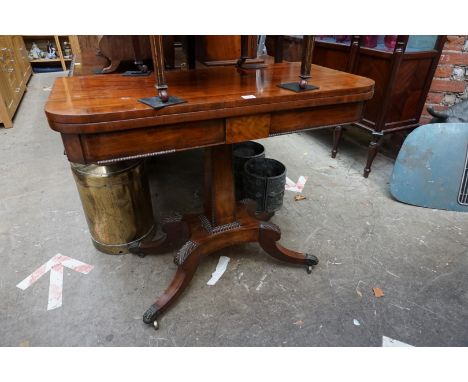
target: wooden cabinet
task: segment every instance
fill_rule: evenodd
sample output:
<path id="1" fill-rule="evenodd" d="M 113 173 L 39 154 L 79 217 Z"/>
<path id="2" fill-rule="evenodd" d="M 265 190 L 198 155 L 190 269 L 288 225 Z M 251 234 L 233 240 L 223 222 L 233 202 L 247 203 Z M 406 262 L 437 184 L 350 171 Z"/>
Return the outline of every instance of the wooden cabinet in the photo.
<path id="1" fill-rule="evenodd" d="M 0 36 L 0 122 L 7 128 L 13 127 L 12 119 L 26 89 L 26 86 L 32 72 L 27 56 L 27 52 L 21 36 Z"/>
<path id="2" fill-rule="evenodd" d="M 367 77 L 375 80 L 375 89 L 373 98 L 367 102 L 361 120 L 353 125 L 357 126 L 372 135 L 363 176 L 368 177 L 374 159 L 385 135 L 417 127 L 424 105 L 445 41 L 445 36 L 376 36 L 342 35 L 344 36 L 316 36 L 313 57 L 314 64 Z M 298 36 L 281 36 L 282 43 L 278 37 L 270 37 L 269 46 L 271 52 L 289 61 L 300 61 L 302 37 Z M 332 153 L 332 157 L 336 156 L 338 146 L 343 130 L 343 126 L 336 126 Z M 309 81 L 313 84 L 313 78 Z"/>
<path id="3" fill-rule="evenodd" d="M 356 125 L 373 135 L 369 146 L 367 162 L 364 171 L 364 178 L 370 174 L 372 163 L 382 142 L 384 135 L 417 127 L 424 105 L 442 50 L 445 40 L 445 36 L 418 36 L 322 36 L 317 39 L 314 57 L 314 63 L 367 77 L 375 80 L 375 88 L 374 97 L 367 102 L 362 119 Z M 334 151 L 332 155 L 336 155 L 337 147 L 342 130 L 339 126 L 335 133 Z"/>
<path id="4" fill-rule="evenodd" d="M 212 66 L 235 65 L 241 56 L 241 35 L 205 35 L 203 36 L 195 36 L 195 50 L 196 60 L 206 66 Z M 248 35 L 246 38 L 247 49 L 246 53 L 250 63 L 254 63 L 263 62 L 263 60 L 257 58 L 257 35 Z"/>

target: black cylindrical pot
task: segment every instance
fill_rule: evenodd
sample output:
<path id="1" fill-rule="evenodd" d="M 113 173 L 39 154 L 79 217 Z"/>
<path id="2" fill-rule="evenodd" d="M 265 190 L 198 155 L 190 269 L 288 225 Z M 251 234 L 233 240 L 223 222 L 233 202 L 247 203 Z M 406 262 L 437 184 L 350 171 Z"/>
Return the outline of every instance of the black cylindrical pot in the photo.
<path id="1" fill-rule="evenodd" d="M 257 211 L 271 213 L 277 211 L 282 207 L 286 181 L 286 168 L 282 163 L 276 160 L 268 158 L 256 158 L 246 162 L 244 166 L 244 177 L 243 182 L 245 198 L 254 199 L 257 204 Z"/>
<path id="2" fill-rule="evenodd" d="M 264 146 L 259 143 L 251 141 L 245 141 L 247 142 L 238 143 L 233 145 L 233 162 L 234 176 L 235 186 L 236 200 L 240 200 L 245 198 L 243 191 L 244 166 L 247 161 L 251 159 L 258 158 L 265 158 L 265 151 Z"/>

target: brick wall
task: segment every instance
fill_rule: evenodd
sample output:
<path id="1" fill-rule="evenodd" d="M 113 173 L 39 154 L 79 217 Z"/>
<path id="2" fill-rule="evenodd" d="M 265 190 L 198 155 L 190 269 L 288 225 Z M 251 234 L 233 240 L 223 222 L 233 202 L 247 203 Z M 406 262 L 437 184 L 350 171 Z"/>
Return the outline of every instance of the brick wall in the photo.
<path id="1" fill-rule="evenodd" d="M 432 118 L 426 110 L 427 106 L 433 106 L 435 110 L 442 110 L 458 102 L 468 99 L 468 36 L 447 36 L 446 42 L 427 97 L 426 102 L 420 121 L 421 124 L 427 123 Z"/>

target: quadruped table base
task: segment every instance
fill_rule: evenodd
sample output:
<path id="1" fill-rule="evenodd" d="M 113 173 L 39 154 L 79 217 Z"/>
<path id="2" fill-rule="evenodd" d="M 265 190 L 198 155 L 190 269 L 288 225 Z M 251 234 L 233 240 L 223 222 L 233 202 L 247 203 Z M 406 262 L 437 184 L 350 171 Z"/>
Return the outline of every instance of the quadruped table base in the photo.
<path id="1" fill-rule="evenodd" d="M 162 227 L 164 234 L 159 240 L 137 243 L 129 248 L 130 252 L 142 256 L 149 254 L 158 254 L 167 252 L 175 249 L 183 243 L 173 260 L 178 267 L 172 282 L 165 291 L 150 307 L 143 315 L 144 322 L 158 328 L 157 318 L 175 301 L 189 284 L 201 261 L 204 257 L 216 251 L 239 243 L 258 242 L 263 249 L 270 255 L 282 261 L 306 266 L 309 274 L 314 265 L 318 264 L 318 259 L 313 255 L 292 251 L 279 244 L 281 233 L 279 227 L 272 223 L 260 220 L 256 216 L 256 203 L 251 200 L 244 200 L 236 204 L 234 198 L 234 187 L 232 169 L 232 149 L 230 144 L 206 149 L 205 162 L 205 193 L 207 197 L 205 201 L 205 213 L 200 215 L 186 215 L 180 219 L 175 218 L 165 222 Z M 222 223 L 216 225 L 217 220 Z"/>
<path id="2" fill-rule="evenodd" d="M 288 249 L 279 244 L 281 233 L 279 227 L 273 223 L 258 220 L 255 216 L 255 201 L 245 200 L 239 203 L 236 211 L 237 221 L 213 228 L 205 215 L 186 215 L 180 219 L 175 219 L 164 222 L 162 229 L 165 234 L 157 241 L 137 243 L 130 248 L 130 252 L 143 256 L 147 254 L 160 254 L 176 249 L 181 243 L 185 242 L 178 251 L 173 262 L 178 266 L 175 276 L 167 289 L 150 307 L 143 315 L 143 321 L 148 324 L 154 324 L 155 328 L 158 328 L 157 318 L 174 302 L 188 285 L 203 258 L 220 249 L 241 243 L 256 242 L 270 255 L 282 261 L 307 266 L 307 272 L 311 273 L 312 267 L 318 264 L 317 256 L 296 252 Z"/>

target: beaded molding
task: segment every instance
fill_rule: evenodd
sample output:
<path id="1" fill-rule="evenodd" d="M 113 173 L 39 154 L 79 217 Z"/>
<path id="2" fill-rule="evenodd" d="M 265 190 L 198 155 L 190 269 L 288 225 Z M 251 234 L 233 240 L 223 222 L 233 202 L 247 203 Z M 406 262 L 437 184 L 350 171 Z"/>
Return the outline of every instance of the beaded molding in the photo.
<path id="1" fill-rule="evenodd" d="M 137 155 L 118 158 L 100 161 L 95 162 L 100 165 L 105 164 L 113 163 L 132 159 L 137 159 L 149 157 L 154 156 L 167 154 L 176 152 L 176 150 L 174 149 L 169 149 L 171 150 L 167 150 L 155 152 L 144 154 L 139 154 Z"/>
<path id="2" fill-rule="evenodd" d="M 172 216 L 164 218 L 161 220 L 161 224 L 162 226 L 166 224 L 174 223 L 178 223 L 181 222 L 182 218 L 182 216 L 178 215 L 174 215 L 176 216 Z"/>
<path id="3" fill-rule="evenodd" d="M 281 234 L 280 228 L 275 224 L 270 222 L 261 221 L 260 224 L 260 229 L 271 230 L 279 234 Z"/>
<path id="4" fill-rule="evenodd" d="M 315 129 L 318 130 L 334 127 L 336 127 L 336 125 L 325 125 L 323 126 L 317 126 L 301 129 L 294 130 L 281 132 L 273 133 L 269 134 L 269 137 L 273 137 L 278 136 L 289 134 L 304 132 Z"/>
<path id="5" fill-rule="evenodd" d="M 233 229 L 238 228 L 241 226 L 239 222 L 236 221 L 231 223 L 226 224 L 219 226 L 213 227 L 205 215 L 199 215 L 199 218 L 201 222 L 203 228 L 210 234 L 216 234 L 228 231 Z"/>
<path id="6" fill-rule="evenodd" d="M 179 266 L 183 264 L 192 251 L 196 249 L 199 245 L 199 244 L 191 240 L 189 240 L 184 244 L 178 252 L 174 259 L 174 263 Z"/>

